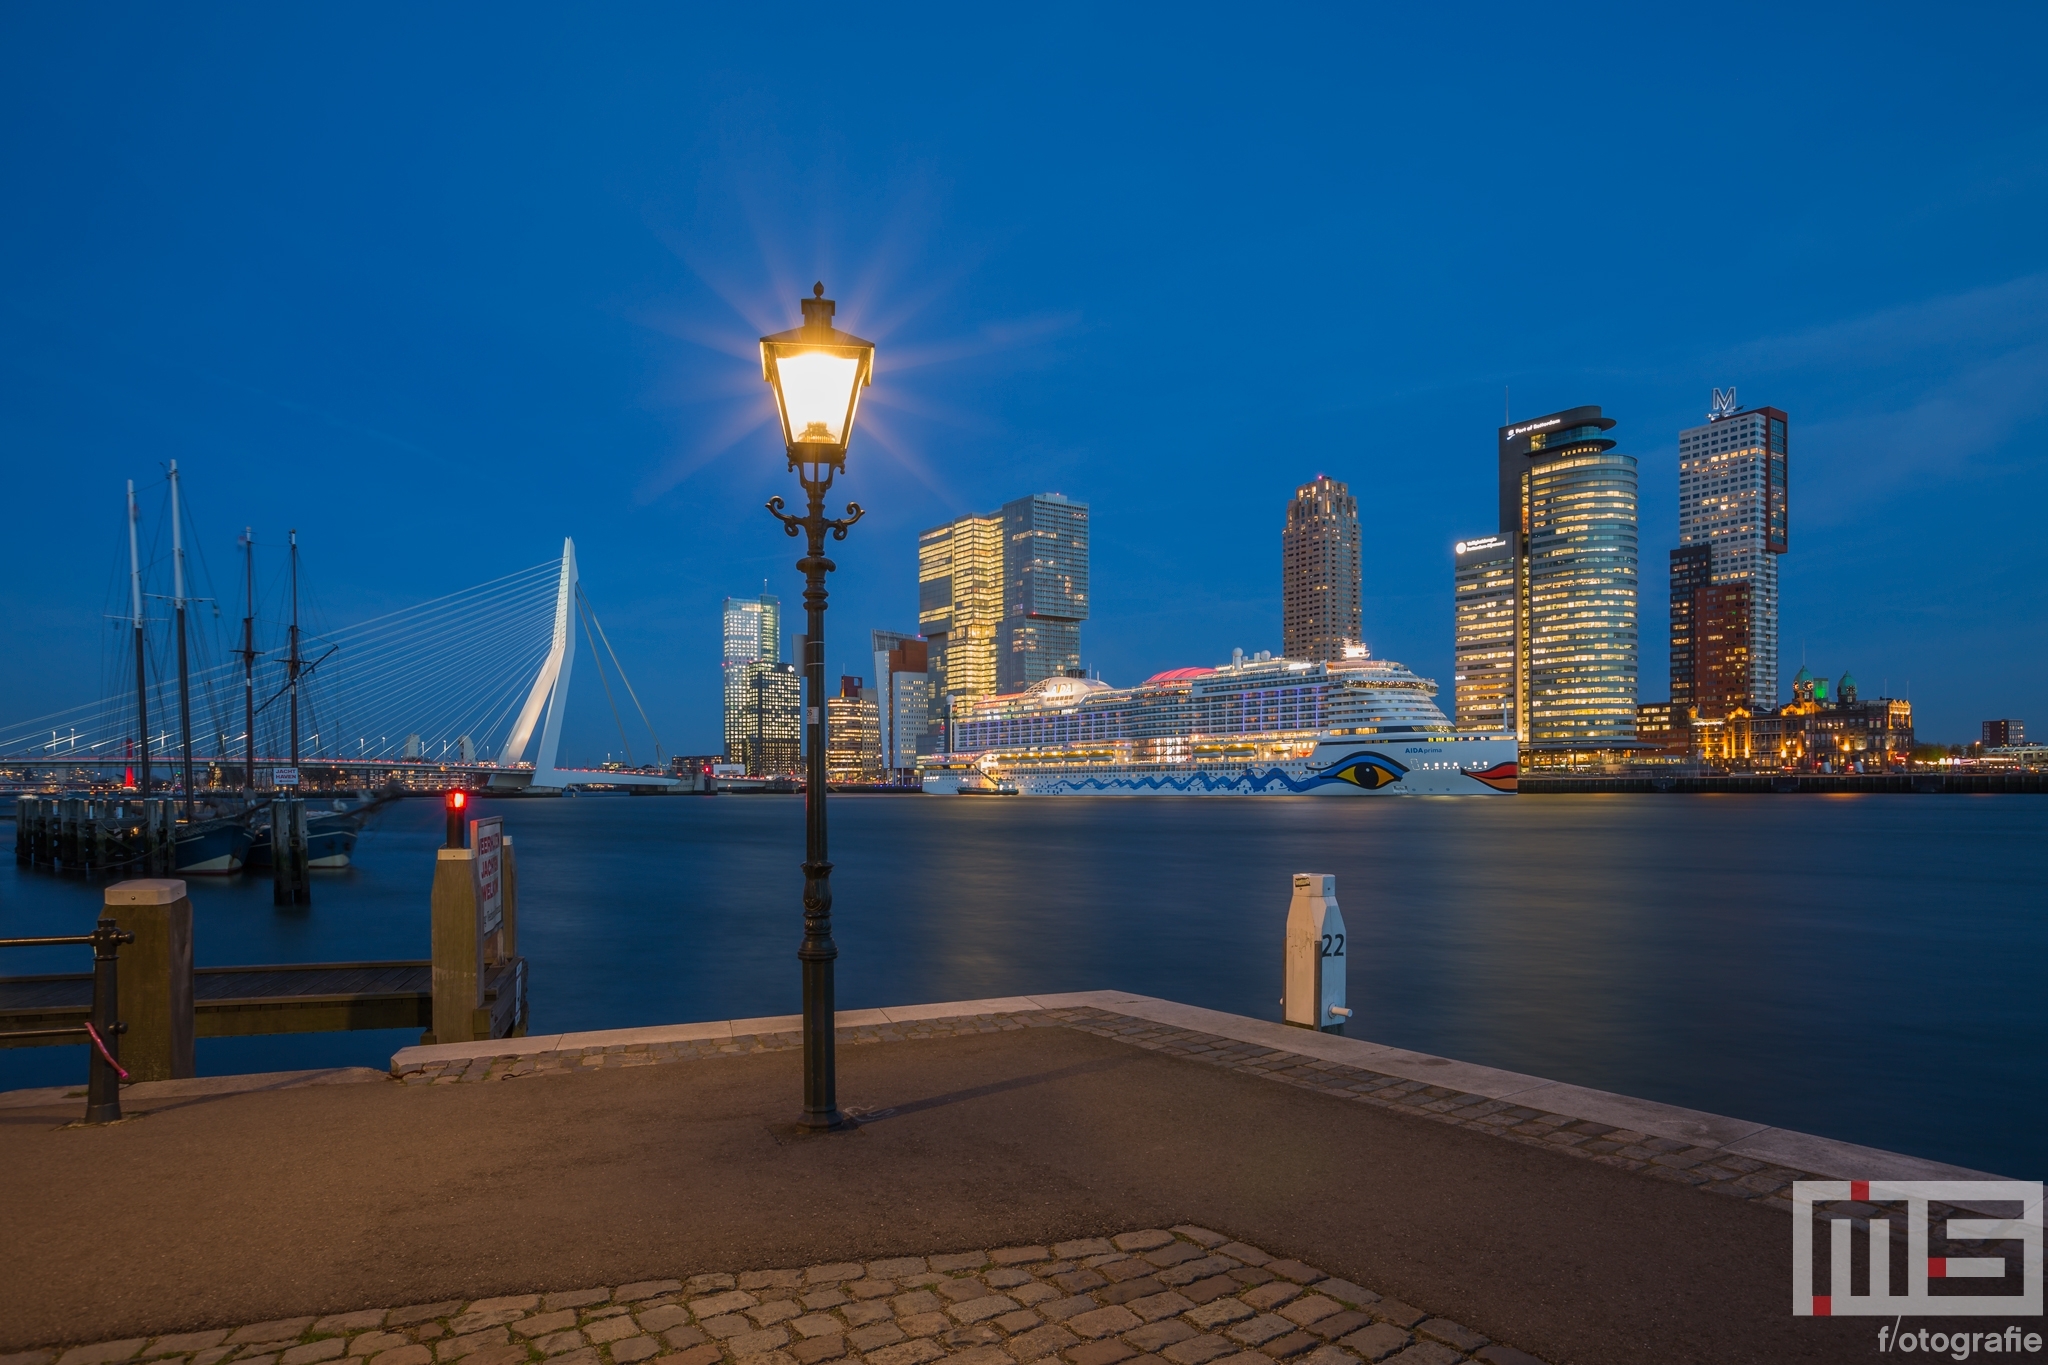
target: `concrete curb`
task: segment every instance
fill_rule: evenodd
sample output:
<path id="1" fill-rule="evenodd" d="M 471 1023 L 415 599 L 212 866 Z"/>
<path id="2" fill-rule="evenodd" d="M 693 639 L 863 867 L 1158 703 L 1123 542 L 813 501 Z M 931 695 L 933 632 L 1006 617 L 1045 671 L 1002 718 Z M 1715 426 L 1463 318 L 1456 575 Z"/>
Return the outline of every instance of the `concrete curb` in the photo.
<path id="1" fill-rule="evenodd" d="M 144 1100 L 213 1096 L 309 1086 L 388 1081 L 388 1074 L 365 1067 L 346 1067 L 283 1072 L 238 1074 L 133 1083 L 122 1087 L 123 1099 Z M 0 1092 L 0 1109 L 38 1108 L 75 1102 L 84 1098 L 85 1088 L 82 1084 Z"/>
<path id="2" fill-rule="evenodd" d="M 2002 1178 L 1907 1155 L 1638 1098 L 1126 992 L 1108 990 L 940 1003 L 838 1012 L 838 1028 L 867 1028 L 937 1019 L 1091 1008 L 1435 1086 L 1447 1087 L 1528 1108 L 1662 1137 L 1835 1179 L 1981 1180 Z M 722 1040 L 799 1031 L 801 1016 L 791 1015 L 405 1048 L 392 1056 L 391 1074 L 452 1061 L 539 1056 L 597 1048 Z"/>

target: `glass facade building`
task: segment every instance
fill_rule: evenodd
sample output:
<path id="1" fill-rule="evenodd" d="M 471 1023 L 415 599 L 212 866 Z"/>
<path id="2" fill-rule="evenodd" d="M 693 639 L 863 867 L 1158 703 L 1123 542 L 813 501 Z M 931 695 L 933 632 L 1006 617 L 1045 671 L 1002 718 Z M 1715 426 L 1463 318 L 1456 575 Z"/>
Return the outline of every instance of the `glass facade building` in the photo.
<path id="1" fill-rule="evenodd" d="M 993 694 L 997 689 L 997 635 L 1003 612 L 1003 518 L 998 514 L 967 516 L 923 532 L 919 538 L 919 631 L 928 643 L 928 677 L 934 697 L 931 722 L 943 731 L 945 695 L 965 698 Z"/>
<path id="2" fill-rule="evenodd" d="M 1704 425 L 1683 430 L 1679 437 L 1679 535 L 1681 551 L 1703 546 L 1709 556 L 1708 587 L 1745 589 L 1741 594 L 1724 594 L 1718 605 L 1724 616 L 1738 598 L 1746 598 L 1745 637 L 1738 646 L 1724 640 L 1715 665 L 1738 672 L 1707 677 L 1707 659 L 1695 648 L 1690 663 L 1701 705 L 1710 697 L 1721 715 L 1733 706 L 1756 711 L 1777 706 L 1779 694 L 1779 559 L 1789 548 L 1788 415 L 1778 408 L 1737 409 L 1732 390 L 1716 396 L 1715 412 Z M 1689 577 L 1682 583 L 1674 568 L 1672 606 L 1674 624 L 1682 611 L 1681 594 L 1695 595 L 1704 589 Z M 1674 702 L 1681 649 L 1674 632 Z"/>
<path id="3" fill-rule="evenodd" d="M 1288 658 L 1326 662 L 1344 659 L 1345 646 L 1362 640 L 1360 536 L 1356 501 L 1344 483 L 1321 476 L 1297 489 L 1287 511 L 1282 544 L 1283 655 Z"/>
<path id="4" fill-rule="evenodd" d="M 1474 704 L 1468 713 L 1461 676 L 1458 709 L 1461 728 L 1483 723 L 1483 713 L 1505 707 L 1527 764 L 1550 761 L 1636 750 L 1639 572 L 1637 462 L 1605 435 L 1617 424 L 1591 404 L 1505 425 L 1498 429 L 1499 537 L 1463 542 L 1458 569 L 1460 674 L 1465 674 L 1467 641 L 1473 657 Z M 1500 646 L 1498 623 L 1488 624 L 1481 594 L 1500 590 L 1491 539 L 1504 539 L 1513 577 L 1512 681 L 1498 682 L 1481 665 Z"/>
<path id="5" fill-rule="evenodd" d="M 1049 492 L 1012 501 L 993 514 L 967 516 L 921 533 L 919 540 L 919 629 L 929 645 L 928 669 L 930 729 L 941 740 L 948 696 L 958 700 L 1022 690 L 1045 678 L 1062 676 L 1080 665 L 1080 625 L 1089 615 L 1089 507 L 1058 494 Z"/>
<path id="6" fill-rule="evenodd" d="M 1522 517 L 1527 530 L 1519 597 L 1518 735 L 1526 745 L 1539 749 L 1583 751 L 1632 747 L 1635 740 L 1638 662 L 1638 508 L 1636 459 L 1613 451 L 1611 441 L 1589 439 L 1532 462 L 1522 474 Z"/>
<path id="7" fill-rule="evenodd" d="M 1671 551 L 1669 572 L 1670 700 L 1684 714 L 1691 714 L 1699 705 L 1698 620 L 1699 594 L 1711 585 L 1711 550 L 1707 545 L 1681 545 Z"/>
<path id="8" fill-rule="evenodd" d="M 1021 691 L 1046 678 L 1059 677 L 1080 666 L 1080 625 L 1089 615 L 1089 507 L 1054 492 L 1015 500 L 1002 507 L 1005 598 L 1003 618 L 998 632 L 997 691 L 1005 693 Z"/>
<path id="9" fill-rule="evenodd" d="M 878 715 L 880 760 L 885 769 L 900 771 L 913 769 L 930 724 L 929 643 L 918 636 L 878 630 L 870 634 L 877 680 L 874 695 Z"/>
<path id="10" fill-rule="evenodd" d="M 777 662 L 780 658 L 780 607 L 778 598 L 764 592 L 756 598 L 728 597 L 724 599 L 722 617 L 723 635 L 721 663 Z"/>
<path id="11" fill-rule="evenodd" d="M 1515 722 L 1516 639 L 1518 563 L 1515 537 L 1495 534 L 1458 541 L 1455 547 L 1454 609 L 1455 613 L 1454 660 L 1455 721 L 1461 732 L 1512 733 Z"/>
<path id="12" fill-rule="evenodd" d="M 802 761 L 801 678 L 793 665 L 780 662 L 755 661 L 728 667 L 724 673 L 726 762 L 744 764 L 749 775 L 797 773 Z"/>
<path id="13" fill-rule="evenodd" d="M 780 661 L 780 599 L 765 593 L 753 598 L 728 597 L 723 601 L 721 665 L 726 762 L 745 764 L 749 774 L 794 772 L 801 763 L 801 679 L 793 665 Z"/>
<path id="14" fill-rule="evenodd" d="M 875 690 L 864 686 L 864 679 L 852 676 L 841 677 L 839 695 L 827 700 L 827 781 L 834 783 L 870 783 L 880 781 L 883 775 L 878 709 Z"/>

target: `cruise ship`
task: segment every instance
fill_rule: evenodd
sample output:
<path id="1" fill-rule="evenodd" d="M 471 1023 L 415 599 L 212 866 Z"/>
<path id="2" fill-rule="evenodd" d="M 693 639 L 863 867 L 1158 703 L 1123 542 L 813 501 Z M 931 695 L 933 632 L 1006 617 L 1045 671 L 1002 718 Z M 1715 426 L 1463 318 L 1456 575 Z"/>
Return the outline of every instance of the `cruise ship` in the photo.
<path id="1" fill-rule="evenodd" d="M 1080 677 L 1047 678 L 1021 693 L 972 699 L 956 707 L 952 753 L 925 760 L 923 787 L 930 793 L 986 790 L 991 782 L 1024 795 L 1498 795 L 1516 791 L 1518 752 L 1513 735 L 1460 733 L 1435 703 L 1436 683 L 1354 645 L 1343 660 L 1325 663 L 1236 653 L 1227 665 L 1169 670 L 1127 689 Z"/>

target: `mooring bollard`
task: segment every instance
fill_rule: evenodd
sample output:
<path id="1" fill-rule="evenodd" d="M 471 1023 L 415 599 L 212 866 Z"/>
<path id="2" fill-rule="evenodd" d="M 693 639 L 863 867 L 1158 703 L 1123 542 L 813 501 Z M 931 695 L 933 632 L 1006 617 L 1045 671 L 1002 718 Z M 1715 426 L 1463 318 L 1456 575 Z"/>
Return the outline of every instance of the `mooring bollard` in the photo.
<path id="1" fill-rule="evenodd" d="M 1346 1006 L 1346 932 L 1334 891 L 1334 874 L 1295 874 L 1285 932 L 1283 1021 L 1290 1025 L 1341 1034 L 1351 1012 Z"/>
<path id="2" fill-rule="evenodd" d="M 180 1079 L 195 1076 L 194 979 L 192 909 L 185 882 L 177 879 L 136 879 L 109 886 L 104 892 L 105 913 L 134 939 L 121 977 L 119 1013 L 128 1034 L 125 1066 L 136 1080 Z"/>

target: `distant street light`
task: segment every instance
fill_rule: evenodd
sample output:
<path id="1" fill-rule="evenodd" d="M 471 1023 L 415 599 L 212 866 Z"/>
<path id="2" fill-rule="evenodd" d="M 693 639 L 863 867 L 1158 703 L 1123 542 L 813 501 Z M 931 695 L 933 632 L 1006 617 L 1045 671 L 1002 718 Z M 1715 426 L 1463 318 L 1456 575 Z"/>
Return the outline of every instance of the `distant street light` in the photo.
<path id="1" fill-rule="evenodd" d="M 775 393 L 790 470 L 796 472 L 809 501 L 805 515 L 785 514 L 780 495 L 766 504 L 790 536 L 806 535 L 807 554 L 796 565 L 805 575 L 806 633 L 804 639 L 807 761 L 804 935 L 798 954 L 802 965 L 804 1092 L 801 1126 L 815 1130 L 836 1129 L 847 1124 L 836 1103 L 834 962 L 838 953 L 831 932 L 830 864 L 827 846 L 824 610 L 827 602 L 826 574 L 836 567 L 824 554 L 825 533 L 840 541 L 864 513 L 858 503 L 849 503 L 844 520 L 824 516 L 824 497 L 844 463 L 861 389 L 870 383 L 875 346 L 831 326 L 836 307 L 818 283 L 811 298 L 801 300 L 803 326 L 761 338 L 763 374 Z"/>

